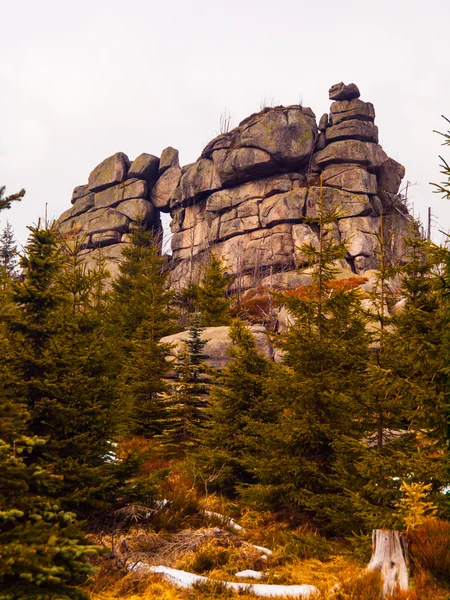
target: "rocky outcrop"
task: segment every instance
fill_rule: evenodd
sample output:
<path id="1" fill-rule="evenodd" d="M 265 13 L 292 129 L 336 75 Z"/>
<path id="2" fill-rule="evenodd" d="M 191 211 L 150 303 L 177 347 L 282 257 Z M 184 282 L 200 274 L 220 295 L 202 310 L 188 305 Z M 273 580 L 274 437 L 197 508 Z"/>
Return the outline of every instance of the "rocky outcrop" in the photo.
<path id="1" fill-rule="evenodd" d="M 90 175 L 88 184 L 75 188 L 72 200 L 73 206 L 59 218 L 58 227 L 63 235 L 79 230 L 86 236 L 85 248 L 91 257 L 107 250 L 113 272 L 120 260 L 120 250 L 129 238 L 129 232 L 139 220 L 157 230 L 161 212 L 171 213 L 171 230 L 170 285 L 177 290 L 196 280 L 212 251 L 226 260 L 228 272 L 234 277 L 232 287 L 234 291 L 246 291 L 262 285 L 285 288 L 302 285 L 309 279 L 307 273 L 299 273 L 297 268 L 307 266 L 301 247 L 304 243 L 318 244 L 318 228 L 310 220 L 317 217 L 318 197 L 335 213 L 335 222 L 328 225 L 326 234 L 348 242 L 348 256 L 339 265 L 343 274 L 360 276 L 376 266 L 374 232 L 378 231 L 382 214 L 386 231 L 395 233 L 390 243 L 390 251 L 394 260 L 401 260 L 409 216 L 398 191 L 406 170 L 388 156 L 379 144 L 373 104 L 360 100 L 360 91 L 356 85 L 340 83 L 330 87 L 331 111 L 321 117 L 318 125 L 311 109 L 298 105 L 267 108 L 247 118 L 235 128 L 218 136 L 207 145 L 196 162 L 180 167 L 178 151 L 170 146 L 159 157 L 143 153 L 131 163 L 125 154 L 118 153 L 99 164 Z"/>
<path id="2" fill-rule="evenodd" d="M 159 211 L 150 200 L 151 191 L 158 177 L 159 167 L 159 158 L 149 154 L 142 154 L 131 163 L 124 153 L 119 152 L 103 161 L 93 170 L 88 179 L 88 184 L 75 187 L 72 198 L 72 208 L 64 212 L 55 223 L 60 234 L 67 237 L 76 236 L 81 240 L 84 258 L 89 267 L 98 263 L 100 257 L 105 260 L 112 277 L 118 276 L 123 244 L 128 242 L 129 233 L 136 224 L 140 223 L 156 232 L 160 229 L 160 216 Z"/>

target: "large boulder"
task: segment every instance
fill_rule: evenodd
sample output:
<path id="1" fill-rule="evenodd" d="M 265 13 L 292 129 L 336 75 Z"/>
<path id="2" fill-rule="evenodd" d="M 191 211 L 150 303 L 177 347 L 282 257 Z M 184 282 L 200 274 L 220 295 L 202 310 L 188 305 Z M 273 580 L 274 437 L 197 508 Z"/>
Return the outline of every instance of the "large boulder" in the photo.
<path id="1" fill-rule="evenodd" d="M 382 163 L 377 172 L 378 179 L 378 183 L 381 189 L 393 194 L 397 194 L 400 188 L 401 182 L 405 175 L 405 168 L 400 163 L 390 158 Z"/>
<path id="2" fill-rule="evenodd" d="M 326 129 L 325 136 L 327 142 L 330 142 L 345 139 L 353 139 L 378 143 L 378 128 L 370 121 L 363 121 L 356 119 L 351 119 L 349 120 L 345 120 Z"/>
<path id="3" fill-rule="evenodd" d="M 151 195 L 151 201 L 154 206 L 163 212 L 169 212 L 171 204 L 182 175 L 182 171 L 180 167 L 175 166 L 168 169 L 163 174 L 158 180 L 152 190 Z"/>
<path id="4" fill-rule="evenodd" d="M 94 205 L 94 193 L 88 193 L 90 194 L 81 197 L 73 202 L 72 208 L 62 213 L 56 222 L 57 226 L 69 219 L 72 219 L 83 213 L 84 213 L 91 209 Z"/>
<path id="5" fill-rule="evenodd" d="M 104 247 L 119 243 L 120 243 L 122 234 L 116 231 L 106 231 L 99 233 L 94 233 L 91 237 L 91 246 L 98 247 Z"/>
<path id="6" fill-rule="evenodd" d="M 72 194 L 71 203 L 73 204 L 79 199 L 80 199 L 89 194 L 91 194 L 91 190 L 90 190 L 88 185 L 86 184 L 87 185 L 83 185 L 77 186 L 75 187 Z"/>
<path id="7" fill-rule="evenodd" d="M 306 162 L 314 149 L 315 140 L 317 136 L 317 127 L 314 118 L 304 112 L 301 107 L 273 109 L 245 120 L 240 126 L 241 130 L 240 142 L 242 146 L 258 148 L 269 153 L 273 159 L 287 167 L 298 167 Z"/>
<path id="8" fill-rule="evenodd" d="M 238 148 L 236 149 L 221 149 L 213 152 L 212 157 L 218 175 L 223 186 L 230 186 L 256 178 L 272 174 L 278 170 L 277 164 L 268 152 L 257 148 Z"/>
<path id="9" fill-rule="evenodd" d="M 317 219 L 320 215 L 320 197 L 322 201 L 325 212 L 335 213 L 336 220 L 365 215 L 370 215 L 372 212 L 372 206 L 368 196 L 364 194 L 356 194 L 348 192 L 335 188 L 328 187 L 310 186 L 306 202 L 306 218 Z"/>
<path id="10" fill-rule="evenodd" d="M 329 144 L 326 148 L 318 152 L 314 156 L 315 162 L 320 169 L 330 164 L 349 163 L 357 163 L 371 169 L 375 169 L 381 166 L 388 158 L 380 145 L 373 143 L 350 139 L 333 142 Z"/>
<path id="11" fill-rule="evenodd" d="M 112 207 L 125 200 L 136 198 L 146 198 L 147 194 L 147 184 L 145 181 L 138 179 L 129 179 L 117 185 L 96 193 L 94 202 L 95 208 L 99 208 Z"/>
<path id="12" fill-rule="evenodd" d="M 275 173 L 287 168 L 299 168 L 305 165 L 313 151 L 318 133 L 314 115 L 309 109 L 298 106 L 291 106 L 266 109 L 242 121 L 238 127 L 227 133 L 220 135 L 207 145 L 202 154 L 203 158 L 212 158 L 223 186 L 230 186 Z"/>
<path id="13" fill-rule="evenodd" d="M 150 202 L 142 198 L 136 198 L 121 202 L 116 208 L 116 210 L 125 215 L 132 221 L 137 223 L 141 223 L 148 226 L 154 224 L 156 220 L 156 210 Z"/>
<path id="14" fill-rule="evenodd" d="M 329 89 L 329 100 L 351 100 L 355 98 L 360 98 L 360 93 L 359 89 L 353 82 L 347 85 L 342 82 L 335 84 Z"/>
<path id="15" fill-rule="evenodd" d="M 345 120 L 356 119 L 367 121 L 374 121 L 375 117 L 375 111 L 372 103 L 364 102 L 357 98 L 350 100 L 337 101 L 332 104 L 330 110 L 330 117 L 331 125 L 335 125 Z"/>
<path id="16" fill-rule="evenodd" d="M 289 175 L 280 175 L 261 179 L 243 184 L 232 188 L 227 188 L 214 193 L 209 196 L 206 203 L 206 211 L 218 213 L 226 211 L 252 199 L 261 199 L 270 195 L 291 191 L 293 188 L 293 181 Z"/>
<path id="17" fill-rule="evenodd" d="M 170 168 L 175 167 L 180 167 L 179 158 L 179 152 L 174 148 L 169 146 L 162 151 L 159 164 L 159 174 L 160 176 L 164 173 Z"/>
<path id="18" fill-rule="evenodd" d="M 323 184 L 330 187 L 334 187 L 351 192 L 367 194 L 376 194 L 378 187 L 376 175 L 368 173 L 366 169 L 357 165 L 344 163 L 339 165 L 330 165 L 325 168 L 322 174 L 322 178 Z"/>
<path id="19" fill-rule="evenodd" d="M 262 201 L 260 205 L 260 218 L 262 227 L 271 227 L 278 224 L 289 222 L 299 222 L 303 218 L 307 192 L 307 188 L 299 188 L 286 193 L 270 196 Z"/>
<path id="20" fill-rule="evenodd" d="M 195 199 L 205 194 L 218 190 L 221 186 L 221 182 L 213 161 L 206 159 L 199 159 L 196 163 L 183 174 L 181 178 L 181 190 L 183 203 Z"/>
<path id="21" fill-rule="evenodd" d="M 209 366 L 216 369 L 223 369 L 231 360 L 229 353 L 232 343 L 229 337 L 229 327 L 225 326 L 218 327 L 209 327 L 204 329 L 201 333 L 201 339 L 206 341 L 203 352 L 207 357 L 204 362 Z M 258 350 L 268 359 L 273 360 L 274 355 L 274 351 L 264 327 L 260 325 L 252 325 L 250 329 L 255 339 Z M 168 360 L 176 362 L 180 354 L 184 349 L 184 343 L 189 337 L 189 331 L 184 331 L 179 333 L 162 338 L 159 343 L 166 344 L 171 344 L 172 346 Z"/>
<path id="22" fill-rule="evenodd" d="M 136 178 L 145 180 L 151 189 L 158 177 L 160 159 L 152 154 L 143 153 L 134 160 L 129 169 L 128 174 L 128 178 Z"/>
<path id="23" fill-rule="evenodd" d="M 88 188 L 92 191 L 97 192 L 120 183 L 126 179 L 130 162 L 127 156 L 123 152 L 119 152 L 104 160 L 93 170 L 89 176 L 88 183 Z"/>

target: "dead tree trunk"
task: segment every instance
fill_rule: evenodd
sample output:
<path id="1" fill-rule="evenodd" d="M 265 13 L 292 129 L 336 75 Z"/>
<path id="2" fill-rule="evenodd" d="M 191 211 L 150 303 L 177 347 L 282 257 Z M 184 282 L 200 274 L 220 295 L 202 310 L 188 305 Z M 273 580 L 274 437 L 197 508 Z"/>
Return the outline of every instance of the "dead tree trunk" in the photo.
<path id="1" fill-rule="evenodd" d="M 381 572 L 383 580 L 382 598 L 384 598 L 389 594 L 393 594 L 396 590 L 403 591 L 407 591 L 409 586 L 408 577 L 408 551 L 406 538 L 396 531 L 384 530 L 378 530 L 372 531 L 372 556 L 367 568 L 369 570 L 377 570 Z"/>

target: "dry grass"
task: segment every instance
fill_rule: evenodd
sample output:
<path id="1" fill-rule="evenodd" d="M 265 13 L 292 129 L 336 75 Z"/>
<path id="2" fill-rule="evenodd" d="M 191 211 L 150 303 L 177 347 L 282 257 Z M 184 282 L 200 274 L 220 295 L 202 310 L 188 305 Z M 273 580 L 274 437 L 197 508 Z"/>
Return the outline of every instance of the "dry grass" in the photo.
<path id="1" fill-rule="evenodd" d="M 428 572 L 440 580 L 450 583 L 450 522 L 435 518 L 429 518 L 423 524 L 412 531 L 409 535 L 410 546 L 413 563 L 417 569 Z"/>

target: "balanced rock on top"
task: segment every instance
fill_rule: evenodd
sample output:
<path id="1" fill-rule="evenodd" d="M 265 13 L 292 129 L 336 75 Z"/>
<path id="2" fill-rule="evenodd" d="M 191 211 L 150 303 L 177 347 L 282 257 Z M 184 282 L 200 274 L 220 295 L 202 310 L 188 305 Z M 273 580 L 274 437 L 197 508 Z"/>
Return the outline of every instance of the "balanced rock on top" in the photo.
<path id="1" fill-rule="evenodd" d="M 335 84 L 329 89 L 329 100 L 351 100 L 355 98 L 360 98 L 360 93 L 359 89 L 353 82 L 347 85 L 342 82 Z"/>

